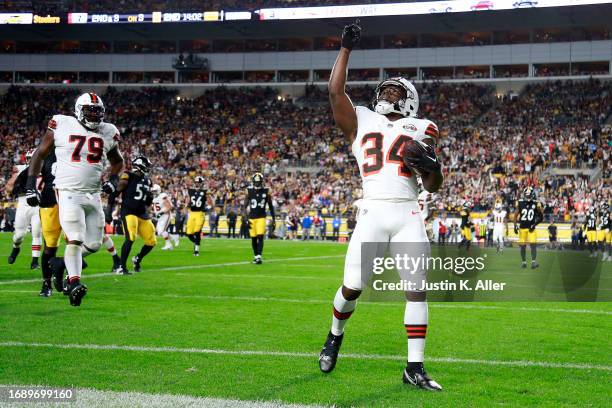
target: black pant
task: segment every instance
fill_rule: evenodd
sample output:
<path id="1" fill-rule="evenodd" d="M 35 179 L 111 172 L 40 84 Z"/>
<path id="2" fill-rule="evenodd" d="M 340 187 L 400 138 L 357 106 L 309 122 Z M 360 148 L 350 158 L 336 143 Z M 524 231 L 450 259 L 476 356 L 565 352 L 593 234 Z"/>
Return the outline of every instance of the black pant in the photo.
<path id="1" fill-rule="evenodd" d="M 234 222 L 228 224 L 228 233 L 227 235 L 229 239 L 230 237 L 235 238 L 236 234 L 235 230 L 236 228 L 236 223 Z"/>
<path id="2" fill-rule="evenodd" d="M 213 237 L 213 235 L 219 236 L 218 231 L 218 224 L 212 224 L 210 227 L 210 236 Z"/>

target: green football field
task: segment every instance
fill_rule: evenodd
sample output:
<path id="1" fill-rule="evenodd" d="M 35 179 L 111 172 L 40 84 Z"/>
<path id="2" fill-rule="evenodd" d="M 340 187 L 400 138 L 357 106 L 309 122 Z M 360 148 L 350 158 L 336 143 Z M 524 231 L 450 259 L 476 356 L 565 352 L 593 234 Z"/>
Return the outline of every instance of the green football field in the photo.
<path id="1" fill-rule="evenodd" d="M 403 321 L 404 305 L 400 302 L 360 302 L 348 325 L 337 369 L 328 376 L 319 372 L 317 357 L 330 325 L 333 296 L 341 282 L 346 244 L 266 241 L 263 265 L 251 265 L 250 240 L 204 239 L 200 258 L 191 257 L 191 244 L 185 239 L 177 250 L 162 252 L 160 243 L 143 263 L 143 272 L 132 276 L 110 275 L 111 258 L 104 252 L 89 257 L 83 280 L 90 289 L 80 308 L 71 307 L 66 297 L 55 292 L 51 298 L 38 297 L 40 271 L 29 270 L 29 236 L 15 266 L 5 264 L 11 246 L 10 235 L 2 233 L 0 243 L 0 384 L 66 386 L 87 389 L 210 397 L 222 400 L 265 401 L 308 405 L 426 407 L 545 406 L 609 407 L 612 390 L 612 305 L 607 302 L 431 302 L 425 365 L 431 376 L 445 388 L 441 393 L 430 393 L 405 386 L 400 382 L 407 349 Z M 509 277 L 536 275 L 542 271 L 520 270 L 517 250 L 510 249 L 496 259 L 497 270 Z M 611 294 L 612 263 L 596 264 L 600 292 Z M 542 251 L 539 256 L 543 265 L 556 254 Z"/>

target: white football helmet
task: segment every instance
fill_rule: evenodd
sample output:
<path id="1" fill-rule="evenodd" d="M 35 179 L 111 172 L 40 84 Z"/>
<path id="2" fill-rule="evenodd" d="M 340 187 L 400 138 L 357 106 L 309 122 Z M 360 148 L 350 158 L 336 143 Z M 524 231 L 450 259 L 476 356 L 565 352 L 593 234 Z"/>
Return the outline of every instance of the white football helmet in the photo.
<path id="1" fill-rule="evenodd" d="M 91 130 L 96 130 L 103 121 L 105 110 L 104 105 L 100 97 L 92 92 L 90 93 L 84 93 L 78 97 L 75 103 L 75 116 L 82 125 Z"/>
<path id="2" fill-rule="evenodd" d="M 394 77 L 383 81 L 378 85 L 375 91 L 375 97 L 371 104 L 376 112 L 383 115 L 391 113 L 398 113 L 406 117 L 416 117 L 419 106 L 419 98 L 416 89 L 412 83 L 405 78 L 401 77 Z M 394 103 L 384 100 L 379 100 L 381 91 L 385 86 L 397 86 L 403 89 L 406 94 L 406 98 L 401 99 Z"/>
<path id="3" fill-rule="evenodd" d="M 152 193 L 157 195 L 157 194 L 161 193 L 161 188 L 158 184 L 154 184 L 151 189 L 151 191 Z"/>

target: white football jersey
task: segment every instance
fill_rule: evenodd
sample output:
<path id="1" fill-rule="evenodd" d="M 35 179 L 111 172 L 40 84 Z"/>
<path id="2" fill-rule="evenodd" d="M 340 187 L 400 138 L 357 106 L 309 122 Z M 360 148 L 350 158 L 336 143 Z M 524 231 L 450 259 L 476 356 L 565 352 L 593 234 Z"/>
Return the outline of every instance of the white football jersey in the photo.
<path id="1" fill-rule="evenodd" d="M 409 117 L 390 122 L 385 116 L 372 111 L 365 107 L 359 106 L 355 109 L 357 116 L 358 127 L 356 138 L 352 145 L 352 152 L 358 163 L 363 185 L 363 196 L 367 199 L 384 199 L 417 200 L 418 194 L 417 176 L 408 168 L 404 166 L 401 156 L 404 143 L 411 139 L 417 140 L 434 139 L 438 138 L 438 128 L 434 123 L 428 120 Z"/>
<path id="2" fill-rule="evenodd" d="M 507 214 L 506 210 L 493 210 L 492 215 L 493 213 L 494 225 L 495 227 L 504 226 L 505 224 L 505 219 Z"/>
<path id="3" fill-rule="evenodd" d="M 95 132 L 85 128 L 74 116 L 54 115 L 47 127 L 54 132 L 54 140 L 57 162 L 55 180 L 55 187 L 59 190 L 77 191 L 91 193 L 101 192 L 101 176 L 104 168 L 107 153 L 117 145 L 119 133 L 116 127 L 112 124 L 103 122 Z"/>
<path id="4" fill-rule="evenodd" d="M 164 200 L 168 198 L 168 197 L 167 193 L 160 193 L 153 201 L 153 209 L 156 216 L 157 216 L 163 213 L 164 206 L 163 205 Z"/>

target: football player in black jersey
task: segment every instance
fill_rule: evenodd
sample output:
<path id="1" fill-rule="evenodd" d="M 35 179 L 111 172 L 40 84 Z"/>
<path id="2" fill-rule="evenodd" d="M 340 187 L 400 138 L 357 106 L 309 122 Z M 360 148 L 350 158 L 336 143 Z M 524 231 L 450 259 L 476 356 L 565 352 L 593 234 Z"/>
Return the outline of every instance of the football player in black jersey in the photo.
<path id="1" fill-rule="evenodd" d="M 153 200 L 151 192 L 152 183 L 148 176 L 151 165 L 149 159 L 144 156 L 138 156 L 132 162 L 132 170 L 122 175 L 117 188 L 117 195 L 121 194 L 122 198 L 121 213 L 125 238 L 121 253 L 121 269 L 116 273 L 130 275 L 127 265 L 127 261 L 133 244 L 138 234 L 144 240 L 144 244 L 138 255 L 132 257 L 134 271 L 140 272 L 142 259 L 157 245 L 155 228 L 150 218 L 148 210 Z M 106 217 L 109 218 L 116 196 L 114 194 L 109 201 Z"/>
<path id="2" fill-rule="evenodd" d="M 40 293 L 41 296 L 50 296 L 52 291 L 51 286 L 51 280 L 53 276 L 50 261 L 55 257 L 59 243 L 62 230 L 59 220 L 59 212 L 54 187 L 55 171 L 56 159 L 55 152 L 51 152 L 45 159 L 41 170 L 42 182 L 42 187 L 39 204 L 41 225 L 44 248 L 41 259 L 41 265 L 43 280 L 43 286 Z M 55 285 L 58 291 L 63 290 L 63 273 L 60 273 Z"/>
<path id="3" fill-rule="evenodd" d="M 262 264 L 262 255 L 264 243 L 264 238 L 266 227 L 266 206 L 268 207 L 272 220 L 272 230 L 275 230 L 275 216 L 271 196 L 267 188 L 263 187 L 263 174 L 257 173 L 252 176 L 252 184 L 247 187 L 247 198 L 246 207 L 248 208 L 250 233 L 254 255 L 253 264 Z"/>
<path id="4" fill-rule="evenodd" d="M 522 196 L 516 203 L 516 212 L 514 218 L 514 232 L 519 235 L 518 242 L 520 249 L 522 263 L 521 268 L 527 268 L 526 257 L 526 246 L 529 242 L 531 253 L 531 268 L 535 270 L 539 265 L 536 260 L 537 254 L 537 236 L 535 231 L 536 227 L 543 219 L 543 213 L 540 203 L 536 201 L 534 188 L 529 186 L 524 189 Z"/>
<path id="5" fill-rule="evenodd" d="M 587 212 L 584 227 L 585 232 L 586 230 L 586 239 L 588 248 L 590 253 L 590 257 L 597 257 L 596 249 L 597 245 L 597 214 L 595 208 L 589 208 Z"/>
<path id="6" fill-rule="evenodd" d="M 201 241 L 201 232 L 204 222 L 204 213 L 206 209 L 207 201 L 207 190 L 203 187 L 204 181 L 203 177 L 197 176 L 194 180 L 194 184 L 192 188 L 188 188 L 188 200 L 186 204 L 189 208 L 187 225 L 186 226 L 186 235 L 190 241 L 194 243 L 194 247 L 193 256 L 199 256 L 199 249 Z"/>
<path id="7" fill-rule="evenodd" d="M 459 249 L 464 245 L 466 246 L 466 250 L 469 252 L 472 240 L 473 223 L 471 220 L 471 213 L 470 215 L 471 207 L 467 201 L 463 206 L 463 207 L 460 213 L 461 219 L 460 232 L 461 230 L 462 240 L 459 244 Z"/>

